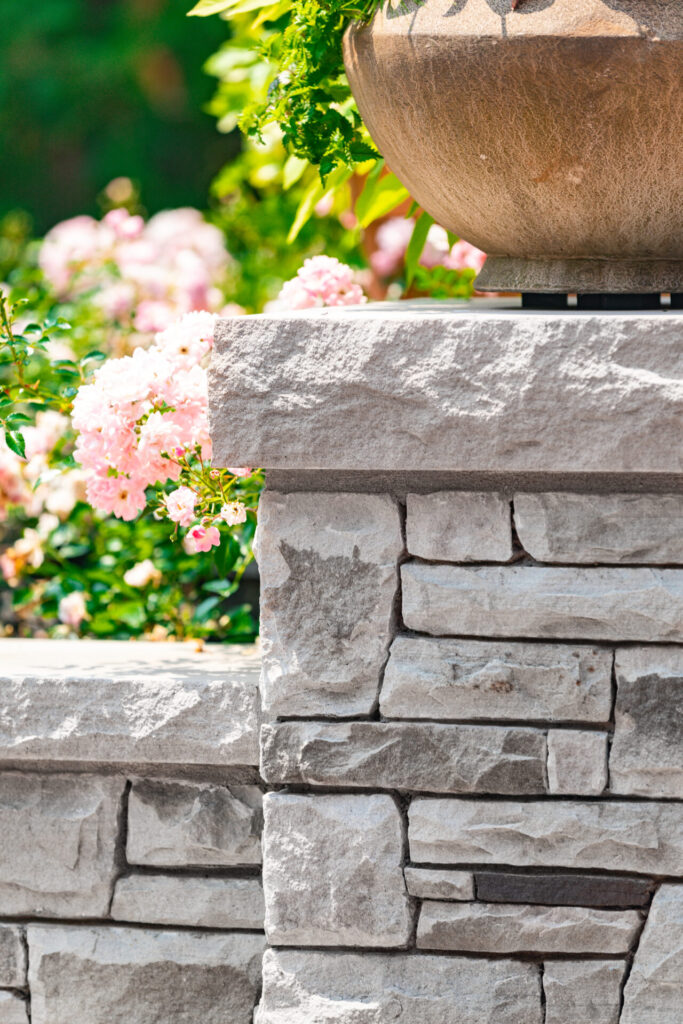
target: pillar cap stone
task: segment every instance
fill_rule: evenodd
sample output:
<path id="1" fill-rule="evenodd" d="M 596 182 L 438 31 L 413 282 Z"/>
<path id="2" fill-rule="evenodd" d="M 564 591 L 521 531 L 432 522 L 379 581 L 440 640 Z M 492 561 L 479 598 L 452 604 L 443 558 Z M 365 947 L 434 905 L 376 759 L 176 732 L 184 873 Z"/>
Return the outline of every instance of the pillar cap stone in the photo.
<path id="1" fill-rule="evenodd" d="M 681 427 L 683 412 L 683 313 L 671 311 L 590 313 L 574 310 L 550 312 L 515 309 L 514 300 L 480 300 L 467 304 L 420 300 L 219 320 L 210 375 L 211 428 L 216 465 L 259 465 L 268 469 L 503 474 L 630 475 L 648 480 L 682 473 Z"/>

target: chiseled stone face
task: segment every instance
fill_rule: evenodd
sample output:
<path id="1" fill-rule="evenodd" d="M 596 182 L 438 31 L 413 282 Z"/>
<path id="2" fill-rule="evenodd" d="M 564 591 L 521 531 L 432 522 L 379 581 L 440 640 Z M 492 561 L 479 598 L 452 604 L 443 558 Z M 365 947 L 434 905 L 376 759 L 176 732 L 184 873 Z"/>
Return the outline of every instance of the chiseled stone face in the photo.
<path id="1" fill-rule="evenodd" d="M 0 905 L 4 915 L 94 917 L 106 914 L 115 870 L 115 847 L 118 829 L 118 817 L 125 781 L 120 778 L 80 774 L 36 774 L 7 772 L 0 774 Z"/>
<path id="2" fill-rule="evenodd" d="M 683 571 L 640 568 L 579 568 L 523 566 L 469 567 L 409 563 L 402 566 L 403 596 L 403 616 L 407 628 L 436 635 L 457 633 L 475 636 L 527 637 L 602 640 L 683 642 Z"/>
<path id="3" fill-rule="evenodd" d="M 611 1024 L 619 1024 L 621 986 L 626 966 L 624 961 L 551 961 L 544 964 L 543 984 L 546 1000 L 546 1011 L 545 1024 Z"/>
<path id="4" fill-rule="evenodd" d="M 679 1024 L 681 1017 L 681 987 L 683 975 L 683 885 L 663 885 L 654 898 L 624 991 L 624 1004 L 620 1024 Z"/>
<path id="5" fill-rule="evenodd" d="M 261 580 L 262 697 L 268 715 L 350 715 L 370 712 L 375 704 L 391 635 L 394 602 L 398 584 L 397 564 L 403 548 L 398 508 L 388 496 L 343 493 L 327 494 L 298 493 L 285 495 L 266 491 L 260 505 L 257 551 Z"/>
<path id="6" fill-rule="evenodd" d="M 117 880 L 111 911 L 112 918 L 117 921 L 164 925 L 178 925 L 194 927 L 259 930 L 263 928 L 264 910 L 263 895 L 260 878 L 224 878 L 141 874 L 128 876 Z"/>
<path id="7" fill-rule="evenodd" d="M 682 472 L 680 427 L 683 405 L 680 359 L 681 313 L 572 314 L 468 309 L 453 303 L 369 303 L 361 308 L 307 310 L 300 314 L 224 318 L 217 327 L 210 371 L 210 413 L 215 465 L 260 465 L 269 469 L 417 471 L 676 474 Z M 520 9 L 518 17 L 523 23 L 537 17 Z M 508 96 L 503 109 L 508 126 Z"/>
<path id="8" fill-rule="evenodd" d="M 142 780 L 134 783 L 129 796 L 128 812 L 127 859 L 130 864 L 161 867 L 244 866 L 261 864 L 261 856 L 262 794 L 257 786 L 224 785 L 156 780 Z"/>
<path id="9" fill-rule="evenodd" d="M 644 647 L 617 650 L 615 666 L 617 682 L 617 697 L 615 711 L 615 731 L 610 758 L 610 787 L 614 792 L 632 795 L 683 799 L 683 649 L 671 647 Z"/>
<path id="10" fill-rule="evenodd" d="M 266 904 L 265 930 L 271 945 L 399 947 L 407 943 L 411 928 L 411 916 L 402 869 L 403 839 L 399 810 L 391 797 L 380 795 L 296 795 L 270 792 L 264 800 L 264 858 L 263 881 Z"/>
<path id="11" fill-rule="evenodd" d="M 515 524 L 521 544 L 532 557 L 543 562 L 603 564 L 683 564 L 683 495 L 603 494 L 575 494 L 563 492 L 518 494 L 514 498 Z"/>
<path id="12" fill-rule="evenodd" d="M 27 1002 L 19 996 L 13 993 L 5 991 L 0 991 L 0 1024 L 28 1024 Z"/>
<path id="13" fill-rule="evenodd" d="M 340 723 L 286 722 L 262 727 L 262 775 L 269 783 L 301 783 L 449 793 L 477 792 L 481 793 L 536 794 L 546 792 L 545 775 L 546 739 L 540 730 L 509 727 L 393 722 L 356 722 Z"/>
<path id="14" fill-rule="evenodd" d="M 250 1024 L 260 984 L 260 968 L 264 941 L 261 936 L 245 934 L 224 935 L 186 931 L 178 932 L 107 926 L 70 927 L 66 925 L 28 925 L 32 1024 L 112 1024 L 115 1020 L 148 1024 L 227 1024 Z"/>
<path id="15" fill-rule="evenodd" d="M 0 924 L 0 988 L 24 988 L 26 981 L 26 974 L 27 964 L 22 929 L 17 926 Z M 0 1022 L 3 1017 L 0 1013 Z"/>
<path id="16" fill-rule="evenodd" d="M 408 954 L 363 954 L 293 950 L 268 950 L 264 956 L 262 1000 L 255 1016 L 255 1024 L 416 1024 L 541 1024 L 542 1014 L 539 970 L 537 965 L 507 960 L 470 959 Z"/>
<path id="17" fill-rule="evenodd" d="M 41 648 L 42 641 L 6 640 L 0 667 L 0 758 L 16 761 L 69 762 L 87 766 L 102 765 L 139 771 L 147 766 L 226 765 L 256 765 L 258 761 L 258 691 L 259 665 L 258 652 L 246 645 L 227 654 L 218 644 L 209 646 L 204 656 L 178 649 L 178 644 L 130 643 L 118 641 L 53 641 Z"/>
<path id="18" fill-rule="evenodd" d="M 544 907 L 513 904 L 449 903 L 426 901 L 421 906 L 417 934 L 417 948 L 432 950 L 448 950 L 505 954 L 512 953 L 627 954 L 640 926 L 640 916 L 635 910 L 609 911 L 578 907 Z"/>
<path id="19" fill-rule="evenodd" d="M 391 647 L 380 697 L 381 713 L 388 718 L 412 718 L 518 720 L 607 722 L 610 718 L 612 653 L 607 649 L 580 645 L 575 645 L 459 640 L 398 636 Z"/>
<path id="20" fill-rule="evenodd" d="M 419 798 L 412 801 L 409 813 L 410 856 L 413 862 L 432 864 L 498 864 L 519 867 L 559 867 L 674 875 L 683 874 L 683 804 L 628 801 L 533 800 L 520 803 L 493 799 L 466 800 L 451 798 Z"/>
<path id="21" fill-rule="evenodd" d="M 413 896 L 426 899 L 463 900 L 473 900 L 475 895 L 474 888 L 474 880 L 471 872 L 405 867 L 404 872 L 408 892 Z"/>
<path id="22" fill-rule="evenodd" d="M 510 505 L 500 494 L 467 492 L 439 492 L 430 494 L 407 494 L 406 534 L 408 554 L 425 559 L 450 562 L 491 561 L 506 562 L 513 556 Z"/>
<path id="23" fill-rule="evenodd" d="M 556 794 L 599 795 L 606 789 L 608 778 L 607 763 L 608 737 L 605 733 L 566 729 L 551 729 L 548 733 L 548 778 L 549 792 Z"/>

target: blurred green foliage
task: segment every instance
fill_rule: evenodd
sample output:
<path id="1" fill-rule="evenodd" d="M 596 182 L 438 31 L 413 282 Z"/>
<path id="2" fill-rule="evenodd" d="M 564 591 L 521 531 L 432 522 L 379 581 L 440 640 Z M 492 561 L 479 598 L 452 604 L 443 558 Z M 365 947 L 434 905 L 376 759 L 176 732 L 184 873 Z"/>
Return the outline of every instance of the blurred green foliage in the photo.
<path id="1" fill-rule="evenodd" d="M 0 134 L 3 156 L 0 166 L 0 218 L 9 210 L 24 209 L 33 216 L 35 233 L 42 233 L 63 217 L 98 212 L 97 196 L 110 180 L 122 174 L 135 180 L 149 212 L 181 205 L 205 206 L 209 184 L 217 172 L 240 149 L 237 135 L 218 135 L 213 118 L 203 110 L 213 93 L 213 82 L 201 69 L 206 57 L 224 41 L 229 29 L 218 19 L 197 19 L 191 26 L 186 19 L 187 0 L 2 0 L 3 32 L 0 38 Z"/>

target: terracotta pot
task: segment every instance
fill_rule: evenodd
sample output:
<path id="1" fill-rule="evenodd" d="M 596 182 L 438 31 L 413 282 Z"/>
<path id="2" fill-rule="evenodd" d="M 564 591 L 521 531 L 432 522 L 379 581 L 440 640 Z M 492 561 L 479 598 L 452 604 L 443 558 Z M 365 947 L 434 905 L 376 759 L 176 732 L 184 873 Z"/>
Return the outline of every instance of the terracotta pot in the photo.
<path id="1" fill-rule="evenodd" d="M 440 223 L 490 254 L 476 285 L 485 290 L 616 292 L 683 291 L 683 0 L 524 0 L 511 12 L 511 0 L 426 0 L 418 6 L 407 0 L 402 7 L 384 7 L 366 27 L 351 26 L 345 37 L 344 56 L 350 83 L 362 115 L 380 151 L 417 200 Z"/>

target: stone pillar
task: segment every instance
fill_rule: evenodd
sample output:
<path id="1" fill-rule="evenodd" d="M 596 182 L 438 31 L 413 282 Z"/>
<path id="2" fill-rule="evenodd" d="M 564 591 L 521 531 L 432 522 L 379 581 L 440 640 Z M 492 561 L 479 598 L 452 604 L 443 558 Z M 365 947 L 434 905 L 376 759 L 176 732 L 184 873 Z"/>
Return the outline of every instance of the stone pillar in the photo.
<path id="1" fill-rule="evenodd" d="M 262 589 L 262 692 L 261 773 L 271 790 L 265 799 L 263 875 L 268 943 L 257 1024 L 675 1024 L 680 1018 L 683 971 L 683 316 L 677 313 L 588 315 L 407 304 L 224 321 L 219 329 L 212 373 L 212 431 L 218 463 L 264 465 L 268 474 L 257 537 Z"/>

